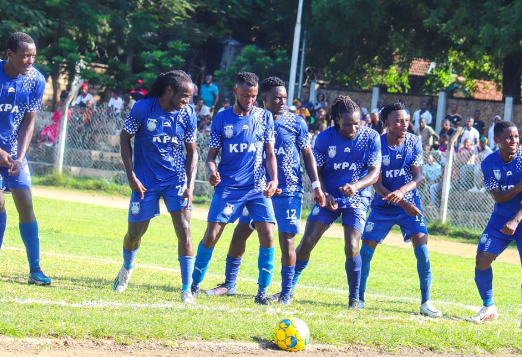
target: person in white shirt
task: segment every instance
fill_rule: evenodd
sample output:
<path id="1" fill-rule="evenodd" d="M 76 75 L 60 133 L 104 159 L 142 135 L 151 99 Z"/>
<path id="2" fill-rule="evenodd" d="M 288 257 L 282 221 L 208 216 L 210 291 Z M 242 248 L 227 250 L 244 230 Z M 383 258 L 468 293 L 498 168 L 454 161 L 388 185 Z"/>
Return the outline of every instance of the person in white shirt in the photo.
<path id="1" fill-rule="evenodd" d="M 488 145 L 494 152 L 497 148 L 497 146 L 494 140 L 494 128 L 496 124 L 502 120 L 501 116 L 497 115 L 495 115 L 493 119 L 493 122 L 491 126 L 488 131 Z"/>
<path id="2" fill-rule="evenodd" d="M 121 98 L 118 90 L 114 88 L 114 89 L 111 90 L 111 97 L 108 104 L 107 110 L 107 114 L 118 115 L 122 112 L 121 111 L 123 104 L 123 99 Z"/>
<path id="3" fill-rule="evenodd" d="M 430 125 L 432 122 L 432 115 L 428 110 L 428 105 L 426 101 L 421 101 L 420 105 L 420 109 L 414 112 L 412 120 L 414 127 L 414 131 L 417 132 L 419 128 L 419 120 L 421 117 L 425 119 L 426 125 Z"/>
<path id="4" fill-rule="evenodd" d="M 481 167 L 482 161 L 493 152 L 488 145 L 488 139 L 482 136 L 479 140 L 479 144 L 473 149 L 473 153 L 476 158 L 476 164 L 473 168 L 474 178 L 474 187 L 469 190 L 469 192 L 486 192 L 485 188 L 483 184 L 482 174 Z M 483 187 L 480 190 L 479 187 Z"/>
<path id="5" fill-rule="evenodd" d="M 472 147 L 476 147 L 478 144 L 480 135 L 478 131 L 478 130 L 473 127 L 474 121 L 474 119 L 470 117 L 469 116 L 466 120 L 466 124 L 462 132 L 460 143 L 460 146 L 463 147 L 466 139 L 470 139 Z"/>
<path id="6" fill-rule="evenodd" d="M 86 107 L 87 102 L 90 101 L 94 102 L 93 96 L 89 93 L 88 92 L 89 89 L 87 84 L 83 83 L 80 87 L 79 94 L 76 99 L 75 104 L 81 107 Z"/>

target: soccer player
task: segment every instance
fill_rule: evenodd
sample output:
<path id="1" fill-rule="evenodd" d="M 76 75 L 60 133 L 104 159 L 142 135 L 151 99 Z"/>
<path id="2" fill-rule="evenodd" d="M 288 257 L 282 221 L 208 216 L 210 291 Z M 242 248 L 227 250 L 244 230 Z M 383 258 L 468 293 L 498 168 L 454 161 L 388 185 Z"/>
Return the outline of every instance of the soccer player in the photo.
<path id="1" fill-rule="evenodd" d="M 479 324 L 489 320 L 494 320 L 498 318 L 498 313 L 494 303 L 494 297 L 492 285 L 493 275 L 491 264 L 509 245 L 512 241 L 516 242 L 519 253 L 522 259 L 522 228 L 519 224 L 522 219 L 522 151 L 519 147 L 519 136 L 517 127 L 513 122 L 501 121 L 494 126 L 494 139 L 499 149 L 485 158 L 481 165 L 484 177 L 484 184 L 495 202 L 493 213 L 479 241 L 476 257 L 475 280 L 480 296 L 483 302 L 483 306 L 475 316 L 468 318 L 469 321 Z"/>
<path id="2" fill-rule="evenodd" d="M 203 238 L 198 247 L 193 277 L 192 293 L 197 295 L 211 259 L 213 250 L 227 223 L 234 222 L 246 207 L 253 220 L 258 232 L 260 244 L 258 262 L 259 272 L 258 281 L 259 289 L 254 303 L 267 304 L 266 292 L 272 277 L 274 264 L 273 228 L 275 221 L 274 213 L 270 197 L 275 193 L 278 184 L 277 173 L 277 165 L 274 152 L 274 125 L 272 115 L 269 111 L 253 106 L 258 94 L 258 76 L 249 72 L 242 72 L 237 75 L 233 90 L 236 100 L 233 107 L 216 114 L 211 125 L 210 146 L 206 163 L 209 175 L 209 181 L 215 190 L 208 216 L 208 225 Z M 218 167 L 216 167 L 216 157 L 221 148 L 221 159 Z M 267 182 L 263 159 L 265 153 L 266 170 L 271 180 Z"/>
<path id="3" fill-rule="evenodd" d="M 429 299 L 432 275 L 427 244 L 428 234 L 420 202 L 420 198 L 417 188 L 423 180 L 423 151 L 421 142 L 418 136 L 407 132 L 410 120 L 403 103 L 398 102 L 385 105 L 380 114 L 380 118 L 387 127 L 387 134 L 383 134 L 380 138 L 381 142 L 382 166 L 378 180 L 374 185 L 375 194 L 371 206 L 371 211 L 366 221 L 360 254 L 362 258 L 361 280 L 359 293 L 360 307 L 364 307 L 365 300 L 364 295 L 370 270 L 370 263 L 378 243 L 382 242 L 395 224 L 399 225 L 405 241 L 412 243 L 417 261 L 417 269 L 420 281 L 421 299 L 420 314 L 432 317 L 439 317 L 443 315 L 432 305 Z"/>
<path id="4" fill-rule="evenodd" d="M 301 209 L 304 190 L 301 176 L 300 151 L 303 155 L 304 163 L 313 188 L 314 197 L 320 206 L 324 206 L 324 195 L 319 184 L 315 160 L 311 149 L 307 126 L 303 119 L 299 116 L 284 110 L 287 97 L 287 94 L 284 81 L 277 77 L 270 77 L 263 80 L 260 88 L 265 109 L 269 110 L 274 118 L 275 142 L 275 151 L 277 163 L 278 189 L 272 200 L 279 233 L 279 242 L 282 253 L 281 261 L 282 265 L 281 272 L 282 279 L 281 292 L 275 295 L 269 296 L 269 299 L 277 300 L 282 304 L 291 304 L 290 296 L 293 276 L 295 268 L 295 235 L 300 231 Z M 236 283 L 237 276 L 241 263 L 241 258 L 245 251 L 246 241 L 252 232 L 250 228 L 250 217 L 248 211 L 244 211 L 234 232 L 227 257 L 225 283 L 205 292 L 210 295 L 233 295 L 237 292 Z"/>
<path id="5" fill-rule="evenodd" d="M 47 285 L 51 284 L 51 279 L 44 274 L 40 267 L 40 257 L 38 227 L 33 208 L 30 171 L 25 156 L 33 134 L 37 112 L 40 110 L 45 86 L 45 81 L 42 74 L 32 67 L 34 63 L 36 54 L 36 47 L 33 39 L 28 34 L 17 32 L 9 36 L 6 45 L 7 59 L 0 62 L 0 186 L 11 192 L 19 215 L 19 230 L 25 246 L 30 270 L 28 284 Z M 7 216 L 6 216 L 4 191 L 0 191 L 0 248 L 5 233 Z"/>
<path id="6" fill-rule="evenodd" d="M 141 239 L 147 230 L 150 220 L 159 214 L 159 199 L 162 197 L 170 214 L 178 240 L 178 258 L 181 270 L 182 282 L 181 301 L 186 304 L 195 302 L 190 290 L 193 267 L 193 248 L 190 233 L 190 220 L 198 158 L 196 143 L 197 133 L 197 117 L 193 107 L 188 104 L 193 91 L 192 81 L 185 72 L 177 70 L 159 74 L 149 93 L 135 104 L 124 122 L 120 138 L 122 158 L 132 192 L 128 217 L 128 230 L 123 241 L 123 265 L 114 282 L 113 289 L 118 292 L 125 292 L 134 268 L 134 260 L 141 243 Z M 132 158 L 133 150 L 131 144 L 131 137 L 134 137 L 134 163 Z M 187 153 L 185 158 L 184 147 Z"/>
<path id="7" fill-rule="evenodd" d="M 308 218 L 303 237 L 296 251 L 296 264 L 292 287 L 293 292 L 301 275 L 308 264 L 311 252 L 319 240 L 333 222 L 342 214 L 342 224 L 344 228 L 345 253 L 346 259 L 345 266 L 349 289 L 349 309 L 359 309 L 359 289 L 361 262 L 361 258 L 359 254 L 359 245 L 371 196 L 371 185 L 377 181 L 381 162 L 380 144 L 379 135 L 376 131 L 361 125 L 361 108 L 347 96 L 339 95 L 332 105 L 330 115 L 334 125 L 318 135 L 313 151 L 317 164 L 317 168 L 322 190 L 327 198 L 325 207 L 315 204 Z"/>

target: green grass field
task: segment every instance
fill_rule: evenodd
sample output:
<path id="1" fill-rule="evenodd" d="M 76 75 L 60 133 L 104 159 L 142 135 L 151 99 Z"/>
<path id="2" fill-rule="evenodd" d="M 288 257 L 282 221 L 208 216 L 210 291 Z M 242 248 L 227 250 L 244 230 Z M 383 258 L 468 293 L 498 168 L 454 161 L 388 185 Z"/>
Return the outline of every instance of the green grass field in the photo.
<path id="1" fill-rule="evenodd" d="M 180 340 L 237 341 L 271 341 L 273 327 L 284 316 L 293 315 L 303 319 L 309 325 L 312 343 L 345 344 L 364 344 L 390 350 L 400 347 L 421 347 L 448 353 L 470 353 L 511 351 L 522 352 L 522 334 L 518 326 L 520 315 L 520 267 L 514 264 L 494 263 L 496 303 L 501 316 L 498 321 L 478 326 L 464 321 L 465 317 L 473 315 L 481 303 L 474 282 L 474 260 L 431 252 L 433 275 L 432 301 L 444 314 L 443 319 L 430 319 L 418 315 L 420 296 L 414 256 L 411 249 L 382 246 L 376 252 L 368 285 L 366 309 L 357 312 L 347 310 L 347 287 L 342 239 L 324 237 L 313 252 L 310 264 L 303 274 L 291 306 L 257 306 L 253 301 L 257 286 L 257 260 L 258 244 L 254 236 L 250 240 L 240 273 L 238 296 L 214 298 L 201 295 L 196 306 L 181 305 L 179 298 L 181 283 L 175 237 L 169 217 L 164 215 L 152 221 L 136 260 L 137 265 L 129 287 L 123 295 L 112 293 L 111 284 L 121 265 L 122 238 L 126 230 L 126 210 L 35 198 L 35 210 L 39 221 L 43 270 L 54 280 L 51 287 L 28 286 L 25 250 L 18 233 L 16 212 L 11 197 L 7 197 L 8 227 L 0 256 L 0 334 L 16 337 L 61 337 L 109 339 L 125 343 L 148 339 L 167 341 Z M 202 289 L 207 289 L 223 281 L 226 253 L 233 226 L 229 226 L 217 246 Z M 192 219 L 193 244 L 198 245 L 206 226 L 206 222 Z M 280 278 L 278 262 L 270 293 L 279 291 Z"/>

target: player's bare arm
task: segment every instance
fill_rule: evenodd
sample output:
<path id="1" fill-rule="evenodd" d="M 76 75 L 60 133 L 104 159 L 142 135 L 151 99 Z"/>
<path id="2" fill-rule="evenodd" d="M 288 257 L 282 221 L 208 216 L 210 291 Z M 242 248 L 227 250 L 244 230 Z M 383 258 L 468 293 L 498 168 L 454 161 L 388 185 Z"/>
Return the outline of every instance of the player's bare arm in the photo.
<path id="1" fill-rule="evenodd" d="M 11 168 L 13 164 L 13 160 L 9 153 L 1 149 L 0 150 L 0 166 L 5 167 Z"/>
<path id="2" fill-rule="evenodd" d="M 314 201 L 321 207 L 325 207 L 325 196 L 321 184 L 318 177 L 317 170 L 316 162 L 310 147 L 301 150 L 303 157 L 306 171 L 313 186 L 315 182 L 319 182 L 318 186 L 313 188 Z"/>
<path id="3" fill-rule="evenodd" d="M 185 146 L 187 151 L 186 160 L 186 169 L 187 183 L 187 187 L 183 194 L 182 199 L 182 203 L 186 198 L 187 203 L 183 210 L 189 210 L 192 205 L 193 199 L 193 195 L 197 170 L 198 158 L 197 148 L 196 143 L 186 143 Z"/>
<path id="4" fill-rule="evenodd" d="M 323 180 L 322 175 L 323 166 L 317 166 L 317 172 L 319 181 L 322 189 L 325 195 L 325 204 L 326 208 L 332 211 L 334 211 L 338 209 L 338 205 L 333 196 L 328 193 L 324 190 L 324 184 Z"/>
<path id="5" fill-rule="evenodd" d="M 133 170 L 132 153 L 132 149 L 131 140 L 134 135 L 129 133 L 124 129 L 121 131 L 120 138 L 121 156 L 125 169 L 130 188 L 134 191 L 140 194 L 142 200 L 144 198 L 144 194 L 147 190 L 136 176 Z"/>
<path id="6" fill-rule="evenodd" d="M 504 191 L 501 191 L 499 187 L 493 189 L 489 191 L 490 195 L 494 199 L 495 203 L 504 203 L 508 202 L 514 198 L 518 193 L 522 192 L 522 181 L 516 185 L 512 188 Z"/>
<path id="7" fill-rule="evenodd" d="M 517 212 L 513 218 L 506 222 L 504 226 L 500 231 L 505 234 L 508 235 L 513 235 L 521 221 L 522 221 L 522 204 L 521 204 Z"/>
<path id="8" fill-rule="evenodd" d="M 272 197 L 276 192 L 278 190 L 277 163 L 274 151 L 274 143 L 265 143 L 264 145 L 266 156 L 266 170 L 271 179 L 267 184 L 267 188 L 264 192 L 265 197 Z"/>
<path id="9" fill-rule="evenodd" d="M 24 159 L 32 137 L 34 130 L 36 118 L 36 112 L 26 112 L 20 126 L 18 137 L 17 158 L 13 163 L 8 171 L 9 175 L 14 176 L 19 176 L 22 166 L 23 159 Z"/>
<path id="10" fill-rule="evenodd" d="M 218 170 L 217 172 L 216 158 L 219 151 L 219 148 L 209 148 L 209 149 L 206 162 L 207 170 L 209 177 L 209 183 L 213 186 L 217 186 L 221 181 L 221 179 Z"/>
<path id="11" fill-rule="evenodd" d="M 358 181 L 352 184 L 347 183 L 339 188 L 346 196 L 351 197 L 355 195 L 358 191 L 372 185 L 376 183 L 379 177 L 380 166 L 370 166 L 368 169 L 368 174 L 363 177 Z"/>
<path id="12" fill-rule="evenodd" d="M 388 194 L 383 196 L 383 200 L 385 200 L 390 203 L 399 204 L 403 199 L 406 193 L 411 191 L 420 186 L 420 185 L 423 180 L 423 170 L 422 166 L 411 166 L 412 174 L 412 180 L 396 190 L 388 193 Z"/>

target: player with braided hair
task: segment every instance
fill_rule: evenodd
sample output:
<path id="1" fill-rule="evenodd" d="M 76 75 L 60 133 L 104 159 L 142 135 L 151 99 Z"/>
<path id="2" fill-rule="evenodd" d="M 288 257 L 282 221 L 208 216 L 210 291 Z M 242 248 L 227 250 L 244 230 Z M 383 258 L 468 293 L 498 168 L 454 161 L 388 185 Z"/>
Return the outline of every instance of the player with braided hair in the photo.
<path id="1" fill-rule="evenodd" d="M 123 265 L 113 284 L 113 289 L 117 292 L 125 292 L 134 268 L 134 260 L 141 243 L 141 239 L 147 230 L 150 220 L 159 214 L 159 198 L 163 198 L 171 217 L 178 240 L 178 259 L 180 264 L 182 279 L 181 302 L 188 303 L 195 302 L 190 290 L 193 267 L 193 251 L 190 233 L 190 220 L 198 158 L 196 143 L 197 127 L 197 117 L 193 107 L 188 105 L 193 91 L 192 81 L 184 71 L 176 70 L 158 75 L 150 91 L 143 99 L 136 102 L 124 123 L 120 139 L 122 158 L 132 192 L 128 217 L 128 230 L 125 236 L 123 246 Z M 134 135 L 134 163 L 132 158 L 133 150 L 131 139 Z M 184 148 L 188 154 L 185 158 Z"/>
<path id="2" fill-rule="evenodd" d="M 359 294 L 360 306 L 364 307 L 365 299 L 364 295 L 369 274 L 371 261 L 378 244 L 382 242 L 395 224 L 400 226 L 405 242 L 412 242 L 417 263 L 417 269 L 420 281 L 421 299 L 420 314 L 432 317 L 439 317 L 443 314 L 434 307 L 430 300 L 430 294 L 432 274 L 427 244 L 428 233 L 421 206 L 420 197 L 417 188 L 423 180 L 423 150 L 421 142 L 418 136 L 407 132 L 410 122 L 410 116 L 406 113 L 404 103 L 398 102 L 385 105 L 380 114 L 380 118 L 387 128 L 387 132 L 380 137 L 382 161 L 381 172 L 377 181 L 374 185 L 375 194 L 371 206 L 371 211 L 365 226 L 360 254 L 362 258 L 361 281 Z"/>
<path id="3" fill-rule="evenodd" d="M 326 207 L 315 204 L 308 218 L 303 238 L 296 250 L 296 266 L 293 281 L 293 290 L 309 261 L 311 252 L 322 236 L 334 221 L 342 214 L 342 224 L 344 228 L 345 253 L 346 259 L 345 266 L 349 289 L 349 309 L 359 309 L 359 289 L 361 262 L 361 258 L 359 254 L 359 242 L 362 234 L 371 195 L 371 185 L 377 181 L 381 163 L 380 141 L 378 133 L 368 127 L 360 126 L 361 114 L 360 107 L 347 96 L 339 95 L 332 105 L 330 115 L 334 125 L 318 135 L 313 151 L 317 164 L 317 168 L 321 187 L 326 197 Z"/>

